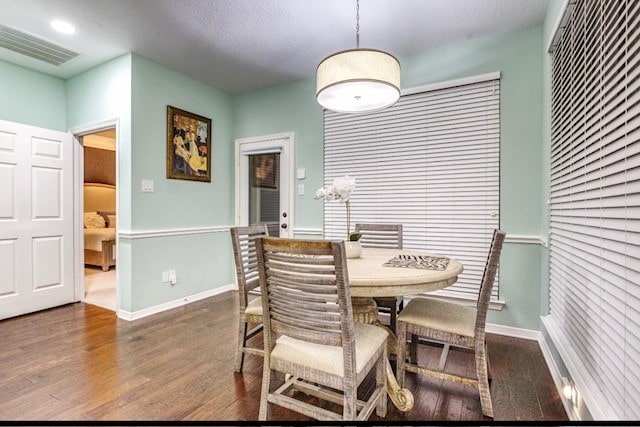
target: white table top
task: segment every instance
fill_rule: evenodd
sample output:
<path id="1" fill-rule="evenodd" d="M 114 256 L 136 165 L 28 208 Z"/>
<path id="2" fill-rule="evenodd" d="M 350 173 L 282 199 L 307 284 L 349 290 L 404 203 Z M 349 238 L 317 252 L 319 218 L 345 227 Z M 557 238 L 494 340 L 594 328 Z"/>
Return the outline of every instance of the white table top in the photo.
<path id="1" fill-rule="evenodd" d="M 416 255 L 441 256 L 437 254 L 413 250 L 384 249 L 376 248 L 363 248 L 361 257 L 347 260 L 348 272 L 352 297 L 367 297 L 398 296 L 414 294 L 442 289 L 455 283 L 459 274 L 463 271 L 463 265 L 451 257 L 447 269 L 442 271 L 426 269 L 390 267 L 382 265 L 399 254 Z"/>

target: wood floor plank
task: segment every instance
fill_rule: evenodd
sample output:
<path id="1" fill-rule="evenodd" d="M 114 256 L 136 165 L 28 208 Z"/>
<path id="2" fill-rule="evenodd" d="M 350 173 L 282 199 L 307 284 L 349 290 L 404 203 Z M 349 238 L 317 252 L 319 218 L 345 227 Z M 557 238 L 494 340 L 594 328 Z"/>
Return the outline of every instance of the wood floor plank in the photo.
<path id="1" fill-rule="evenodd" d="M 262 376 L 262 357 L 246 355 L 243 374 L 233 372 L 237 329 L 237 297 L 232 291 L 132 322 L 117 319 L 112 312 L 96 306 L 79 303 L 1 321 L 0 374 L 0 420 L 245 420 L 257 420 Z M 567 420 L 566 414 L 536 342 L 492 335 L 488 335 L 488 342 L 494 377 L 492 388 L 496 420 Z M 405 386 L 414 392 L 415 408 L 406 413 L 399 412 L 390 402 L 387 417 L 382 420 L 373 414 L 372 421 L 483 420 L 477 391 L 470 387 L 407 373 Z M 455 371 L 473 373 L 473 355 L 453 352 L 448 366 Z M 437 366 L 440 348 L 421 346 L 419 359 L 433 367 Z M 306 421 L 305 417 L 282 408 L 273 411 L 274 419 Z M 259 335 L 250 340 L 251 345 L 261 348 L 263 339 Z M 543 376 L 532 373 L 546 372 Z"/>

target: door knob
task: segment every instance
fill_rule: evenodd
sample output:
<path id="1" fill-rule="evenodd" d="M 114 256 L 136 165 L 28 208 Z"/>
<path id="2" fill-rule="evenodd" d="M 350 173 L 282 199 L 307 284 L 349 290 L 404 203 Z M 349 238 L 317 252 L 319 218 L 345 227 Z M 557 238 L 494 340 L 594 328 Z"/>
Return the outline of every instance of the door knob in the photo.
<path id="1" fill-rule="evenodd" d="M 284 223 L 279 226 L 283 229 L 286 229 L 287 228 L 287 224 L 285 223 Z"/>

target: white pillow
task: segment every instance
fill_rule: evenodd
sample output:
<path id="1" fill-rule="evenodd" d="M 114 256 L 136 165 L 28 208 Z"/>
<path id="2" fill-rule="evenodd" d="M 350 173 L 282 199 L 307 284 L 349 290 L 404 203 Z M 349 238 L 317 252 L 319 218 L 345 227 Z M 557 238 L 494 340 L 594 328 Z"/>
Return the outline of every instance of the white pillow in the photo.
<path id="1" fill-rule="evenodd" d="M 84 212 L 84 228 L 91 229 L 104 228 L 106 227 L 106 223 L 103 217 L 96 212 Z"/>

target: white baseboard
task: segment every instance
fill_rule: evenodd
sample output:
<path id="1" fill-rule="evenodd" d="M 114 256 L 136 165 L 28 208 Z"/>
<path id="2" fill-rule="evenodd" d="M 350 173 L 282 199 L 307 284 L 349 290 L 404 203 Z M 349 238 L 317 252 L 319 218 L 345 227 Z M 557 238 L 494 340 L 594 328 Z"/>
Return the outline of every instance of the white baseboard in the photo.
<path id="1" fill-rule="evenodd" d="M 228 291 L 237 289 L 237 286 L 233 284 L 229 284 L 210 290 L 191 295 L 161 304 L 133 312 L 129 312 L 124 310 L 118 310 L 118 317 L 125 320 L 132 321 L 165 311 L 220 294 Z"/>
<path id="2" fill-rule="evenodd" d="M 488 323 L 486 325 L 486 332 L 501 335 L 525 339 L 529 340 L 540 341 L 542 335 L 540 331 L 526 329 L 506 326 Z"/>
<path id="3" fill-rule="evenodd" d="M 557 390 L 560 397 L 566 413 L 571 421 L 580 421 L 579 415 L 578 415 L 570 401 L 564 397 L 563 388 L 564 386 L 562 376 L 554 358 L 553 357 L 550 349 L 543 337 L 541 332 L 540 334 L 539 345 L 546 363 L 548 367 Z"/>

